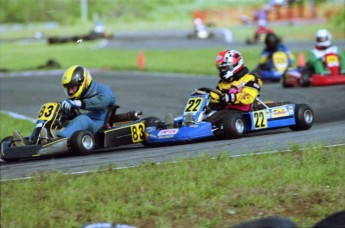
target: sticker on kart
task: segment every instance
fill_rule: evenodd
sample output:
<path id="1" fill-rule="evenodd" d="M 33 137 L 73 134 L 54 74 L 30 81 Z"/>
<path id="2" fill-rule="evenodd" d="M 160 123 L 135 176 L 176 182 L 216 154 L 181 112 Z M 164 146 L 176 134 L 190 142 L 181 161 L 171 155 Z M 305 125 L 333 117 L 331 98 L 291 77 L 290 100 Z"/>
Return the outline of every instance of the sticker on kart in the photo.
<path id="1" fill-rule="evenodd" d="M 145 140 L 146 133 L 145 132 L 145 126 L 144 122 L 140 122 L 140 123 L 135 124 L 131 126 L 131 132 L 132 138 L 132 142 L 135 143 L 141 142 Z"/>
<path id="2" fill-rule="evenodd" d="M 254 118 L 253 124 L 253 128 L 256 129 L 262 129 L 267 128 L 267 117 L 269 117 L 269 113 L 265 112 L 268 110 L 263 110 L 261 111 L 257 111 L 253 112 L 253 120 Z"/>
<path id="3" fill-rule="evenodd" d="M 52 102 L 51 103 L 47 103 L 42 106 L 39 113 L 38 112 L 37 120 L 41 120 L 48 121 L 52 119 L 54 115 L 56 108 L 57 110 L 58 104 L 59 103 Z"/>
<path id="4" fill-rule="evenodd" d="M 332 67 L 336 67 L 340 65 L 338 57 L 335 55 L 329 55 L 325 57 L 326 59 L 326 61 L 325 61 L 327 65 L 327 66 Z"/>
<path id="5" fill-rule="evenodd" d="M 174 128 L 172 129 L 166 129 L 159 131 L 158 136 L 157 134 L 158 138 L 169 138 L 174 137 L 174 135 L 178 133 L 179 129 L 178 128 Z"/>
<path id="6" fill-rule="evenodd" d="M 184 111 L 186 113 L 194 113 L 199 111 L 204 99 L 203 97 L 193 97 L 189 99 L 187 103 L 186 107 Z"/>
<path id="7" fill-rule="evenodd" d="M 278 118 L 288 116 L 290 115 L 290 113 L 286 107 L 284 106 L 280 106 L 282 107 L 276 107 L 271 109 L 271 114 L 272 118 Z"/>
<path id="8" fill-rule="evenodd" d="M 277 51 L 279 52 L 275 52 L 272 57 L 273 61 L 273 65 L 274 65 L 278 72 L 282 72 L 286 70 L 288 66 L 288 59 L 287 54 L 281 51 Z"/>

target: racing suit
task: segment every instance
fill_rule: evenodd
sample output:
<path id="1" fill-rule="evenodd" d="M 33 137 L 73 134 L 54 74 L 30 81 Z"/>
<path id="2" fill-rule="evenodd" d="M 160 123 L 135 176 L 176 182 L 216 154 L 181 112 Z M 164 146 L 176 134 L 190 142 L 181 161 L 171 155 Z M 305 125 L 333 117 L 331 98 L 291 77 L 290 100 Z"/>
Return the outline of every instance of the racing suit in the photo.
<path id="1" fill-rule="evenodd" d="M 262 85 L 262 80 L 255 75 L 247 73 L 249 72 L 248 67 L 244 67 L 232 77 L 234 79 L 229 82 L 222 80 L 219 81 L 216 89 L 223 93 L 227 93 L 230 94 L 231 100 L 225 105 L 225 109 L 234 109 L 242 111 L 249 111 L 251 105 L 255 100 L 258 95 Z"/>
<path id="2" fill-rule="evenodd" d="M 204 120 L 211 122 L 215 124 L 219 123 L 228 112 L 241 112 L 250 111 L 251 105 L 255 100 L 258 95 L 260 90 L 262 86 L 262 80 L 257 76 L 253 74 L 248 73 L 249 71 L 247 67 L 244 67 L 232 77 L 234 79 L 229 82 L 222 80 L 219 81 L 216 87 L 216 89 L 222 93 L 226 93 L 230 95 L 230 101 L 224 104 L 223 102 L 219 103 L 210 104 L 210 107 L 215 110 L 217 110 L 217 112 Z"/>
<path id="3" fill-rule="evenodd" d="M 293 66 L 294 57 L 290 50 L 288 50 L 288 48 L 282 44 L 278 44 L 276 50 L 268 50 L 266 47 L 261 53 L 258 67 L 258 71 L 262 78 L 263 79 L 280 79 L 282 75 L 282 72 L 275 72 L 275 66 L 272 58 L 274 53 L 275 53 L 279 51 L 286 53 L 287 57 L 287 64 L 288 68 Z M 276 73 L 280 73 L 277 76 Z"/>
<path id="4" fill-rule="evenodd" d="M 345 59 L 343 53 L 335 46 L 331 46 L 326 49 L 321 49 L 315 48 L 311 50 L 308 56 L 307 62 L 307 66 L 311 71 L 316 73 L 317 74 L 325 74 L 326 70 L 324 65 L 323 58 L 326 54 L 333 53 L 338 55 L 340 60 L 340 69 L 341 73 L 345 73 Z"/>
<path id="5" fill-rule="evenodd" d="M 74 132 L 81 130 L 88 130 L 95 134 L 104 124 L 104 123 L 108 109 L 115 104 L 115 98 L 113 95 L 110 87 L 106 85 L 98 84 L 95 82 L 93 80 L 90 86 L 81 100 L 82 104 L 81 109 L 87 110 L 89 112 L 77 116 L 68 124 L 66 128 L 61 131 L 58 135 L 60 137 L 65 137 L 70 138 Z"/>

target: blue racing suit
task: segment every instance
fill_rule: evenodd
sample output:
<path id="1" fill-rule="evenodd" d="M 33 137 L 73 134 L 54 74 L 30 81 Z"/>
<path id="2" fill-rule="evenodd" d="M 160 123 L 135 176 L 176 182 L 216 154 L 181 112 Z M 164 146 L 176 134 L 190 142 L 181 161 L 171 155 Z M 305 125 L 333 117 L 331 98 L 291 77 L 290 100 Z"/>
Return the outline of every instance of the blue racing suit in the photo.
<path id="1" fill-rule="evenodd" d="M 98 84 L 92 81 L 88 89 L 85 94 L 81 99 L 82 103 L 81 109 L 87 110 L 89 112 L 77 116 L 68 124 L 66 128 L 61 131 L 58 135 L 60 137 L 65 137 L 70 138 L 74 132 L 81 130 L 88 130 L 95 134 L 104 124 L 104 120 L 105 120 L 108 109 L 115 104 L 115 98 L 113 95 L 110 87 L 106 85 Z"/>
<path id="2" fill-rule="evenodd" d="M 287 48 L 287 47 L 282 44 L 278 44 L 277 48 L 273 51 L 266 48 L 261 52 L 259 64 L 257 70 L 263 80 L 268 79 L 273 79 L 279 80 L 282 76 L 287 68 L 293 66 L 293 60 L 294 58 L 292 54 Z M 284 55 L 275 55 L 275 53 L 279 53 L 278 52 L 282 53 Z M 279 57 L 273 59 L 274 55 Z"/>

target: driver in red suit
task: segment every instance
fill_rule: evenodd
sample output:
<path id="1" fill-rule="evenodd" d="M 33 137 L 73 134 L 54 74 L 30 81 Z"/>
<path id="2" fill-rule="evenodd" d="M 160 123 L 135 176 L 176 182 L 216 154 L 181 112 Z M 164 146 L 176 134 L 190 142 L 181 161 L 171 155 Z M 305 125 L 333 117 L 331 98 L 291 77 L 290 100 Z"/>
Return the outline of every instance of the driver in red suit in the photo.
<path id="1" fill-rule="evenodd" d="M 221 99 L 221 103 L 225 109 L 234 109 L 242 111 L 249 111 L 251 105 L 255 100 L 258 95 L 260 90 L 262 86 L 262 80 L 258 76 L 249 73 L 249 69 L 244 65 L 244 61 L 242 55 L 238 51 L 226 49 L 220 52 L 217 57 L 216 61 L 216 65 L 219 73 L 220 80 L 216 88 L 218 90 L 222 93 Z"/>
<path id="2" fill-rule="evenodd" d="M 211 103 L 210 107 L 218 111 L 204 120 L 217 124 L 226 116 L 228 112 L 245 112 L 250 111 L 251 107 L 259 93 L 262 86 L 262 80 L 255 74 L 249 73 L 249 69 L 244 65 L 244 61 L 242 55 L 238 51 L 227 49 L 222 51 L 217 55 L 216 64 L 219 74 L 220 79 L 216 87 L 216 88 L 221 94 L 219 103 Z"/>
<path id="3" fill-rule="evenodd" d="M 244 65 L 244 61 L 242 56 L 239 51 L 227 49 L 222 51 L 217 55 L 216 64 L 219 74 L 220 79 L 216 87 L 216 88 L 221 94 L 219 100 L 215 101 L 210 104 L 211 109 L 218 111 L 204 120 L 214 123 L 218 123 L 228 111 L 235 112 L 245 112 L 250 110 L 252 104 L 258 95 L 262 85 L 262 80 L 254 74 L 249 73 L 249 69 Z M 174 128 L 174 118 L 172 114 L 168 113 L 169 114 L 165 117 L 165 121 L 167 128 Z M 192 116 L 187 115 L 184 122 L 190 122 L 194 121 Z"/>

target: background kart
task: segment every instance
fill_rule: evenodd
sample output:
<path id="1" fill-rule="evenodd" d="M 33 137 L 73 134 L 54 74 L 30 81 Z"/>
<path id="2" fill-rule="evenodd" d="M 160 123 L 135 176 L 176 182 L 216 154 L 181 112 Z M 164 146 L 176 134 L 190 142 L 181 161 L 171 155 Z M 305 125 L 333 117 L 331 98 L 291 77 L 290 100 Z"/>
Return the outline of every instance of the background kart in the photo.
<path id="1" fill-rule="evenodd" d="M 199 88 L 191 94 L 183 113 L 183 115 L 174 119 L 174 128 L 167 128 L 168 122 L 162 122 L 166 126 L 154 126 L 146 128 L 147 136 L 146 144 L 151 145 L 166 144 L 182 142 L 187 142 L 214 137 L 229 138 L 241 138 L 245 133 L 259 131 L 284 127 L 288 127 L 292 130 L 307 130 L 312 126 L 314 119 L 313 111 L 307 104 L 296 104 L 289 102 L 263 102 L 258 99 L 251 107 L 251 111 L 242 113 L 231 110 L 225 110 L 218 120 L 213 122 L 209 120 L 218 112 L 210 108 L 210 102 L 216 102 L 220 95 L 218 91 L 207 88 Z"/>
<path id="2" fill-rule="evenodd" d="M 303 53 L 299 53 L 299 62 L 301 62 L 300 67 L 295 70 L 287 71 L 283 78 L 282 83 L 283 87 L 289 87 L 300 86 L 304 87 L 313 86 L 323 86 L 339 84 L 345 84 L 345 72 L 340 73 L 340 63 L 339 56 L 334 53 L 330 53 L 324 56 L 324 65 L 327 70 L 327 74 L 322 75 L 311 72 L 304 66 L 304 57 Z"/>
<path id="3" fill-rule="evenodd" d="M 207 30 L 202 30 L 204 31 L 194 31 L 191 33 L 187 34 L 187 38 L 192 39 L 208 39 L 216 37 L 214 36 L 216 35 L 212 32 Z"/>
<path id="4" fill-rule="evenodd" d="M 73 134 L 70 140 L 66 138 L 61 138 L 55 137 L 60 129 L 66 124 L 63 120 L 63 113 L 60 102 L 49 102 L 42 106 L 37 116 L 35 131 L 32 136 L 32 142 L 28 143 L 29 137 L 25 137 L 26 145 L 17 147 L 13 136 L 5 137 L 1 142 L 1 146 L 0 157 L 5 161 L 10 162 L 17 161 L 21 159 L 48 156 L 53 156 L 63 154 L 77 154 L 88 155 L 95 151 L 129 144 L 142 143 L 146 140 L 145 128 L 153 124 L 157 124 L 158 118 L 150 117 L 133 121 L 128 121 L 129 117 L 126 121 L 118 122 L 116 115 L 116 111 L 119 106 L 115 105 L 109 109 L 104 125 L 95 135 L 87 130 L 78 131 Z"/>
<path id="5" fill-rule="evenodd" d="M 289 66 L 288 57 L 287 53 L 286 53 L 282 51 L 276 51 L 268 61 L 266 65 L 268 69 L 259 69 L 255 70 L 260 76 L 262 80 L 270 80 L 276 82 L 280 82 L 281 79 L 285 73 Z"/>

